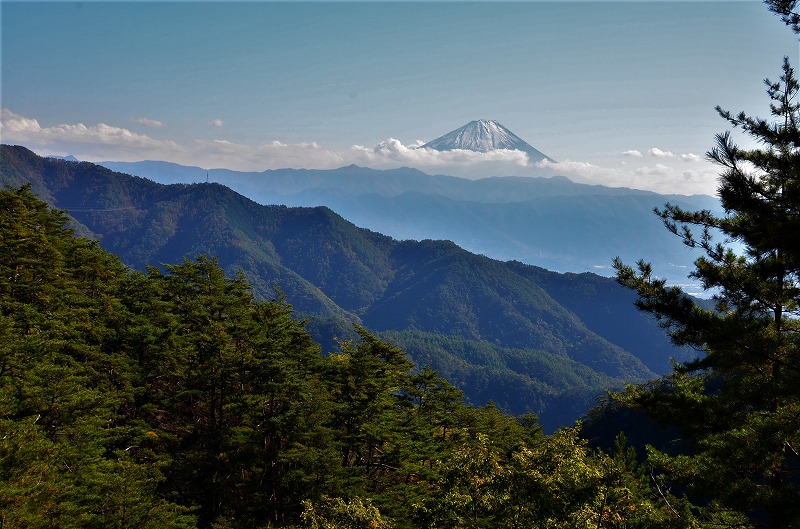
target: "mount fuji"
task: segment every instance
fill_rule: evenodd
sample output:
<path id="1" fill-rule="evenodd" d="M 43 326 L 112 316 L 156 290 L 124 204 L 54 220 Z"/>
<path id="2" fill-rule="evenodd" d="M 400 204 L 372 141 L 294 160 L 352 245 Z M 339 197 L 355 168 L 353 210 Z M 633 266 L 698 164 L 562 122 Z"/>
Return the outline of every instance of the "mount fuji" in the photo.
<path id="1" fill-rule="evenodd" d="M 441 151 L 446 151 L 458 149 L 482 152 L 487 152 L 500 149 L 517 150 L 527 153 L 530 162 L 534 163 L 545 160 L 551 162 L 555 161 L 530 145 L 495 120 L 476 120 L 422 145 L 422 148 L 429 148 Z"/>

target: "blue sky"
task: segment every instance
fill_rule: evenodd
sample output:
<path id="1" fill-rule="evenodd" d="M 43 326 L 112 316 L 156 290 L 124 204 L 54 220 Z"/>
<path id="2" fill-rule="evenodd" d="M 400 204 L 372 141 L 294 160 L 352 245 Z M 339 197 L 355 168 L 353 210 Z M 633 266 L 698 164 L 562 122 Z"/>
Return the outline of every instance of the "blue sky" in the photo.
<path id="1" fill-rule="evenodd" d="M 714 193 L 716 169 L 703 159 L 718 132 L 728 129 L 713 107 L 764 115 L 769 111 L 762 79 L 779 77 L 784 54 L 797 64 L 798 39 L 759 2 L 343 2 L 134 2 L 4 2 L 0 3 L 2 19 L 2 142 L 25 145 L 41 154 L 71 154 L 90 161 L 160 159 L 191 165 L 251 170 L 284 167 L 332 168 L 352 163 L 375 167 L 415 166 L 430 172 L 476 177 L 497 174 L 563 174 L 575 180 L 680 193 Z M 415 147 L 475 119 L 495 119 L 560 164 L 531 168 L 515 153 L 441 155 Z"/>

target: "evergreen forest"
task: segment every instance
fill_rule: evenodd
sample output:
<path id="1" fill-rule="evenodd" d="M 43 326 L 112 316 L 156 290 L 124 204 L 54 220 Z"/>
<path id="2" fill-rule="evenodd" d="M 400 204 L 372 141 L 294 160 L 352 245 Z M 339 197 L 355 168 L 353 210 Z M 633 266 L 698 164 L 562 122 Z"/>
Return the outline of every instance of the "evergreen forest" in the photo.
<path id="1" fill-rule="evenodd" d="M 547 433 L 571 424 L 591 407 L 607 388 L 623 388 L 624 382 L 645 381 L 669 370 L 669 358 L 694 357 L 693 350 L 673 346 L 653 318 L 634 308 L 635 294 L 610 279 L 591 274 L 561 274 L 517 262 L 503 262 L 470 253 L 447 241 L 400 241 L 357 227 L 325 207 L 301 208 L 258 204 L 216 183 L 164 185 L 105 169 L 95 164 L 40 157 L 24 147 L 0 145 L 0 183 L 14 188 L 26 185 L 52 207 L 66 210 L 77 233 L 99 241 L 100 247 L 117 255 L 125 265 L 141 271 L 201 255 L 214 256 L 227 275 L 244 274 L 256 299 L 271 300 L 277 285 L 300 319 L 308 319 L 307 329 L 325 352 L 337 350 L 337 339 L 357 339 L 353 323 L 400 347 L 416 365 L 429 365 L 465 393 L 466 401 L 481 407 L 490 401 L 512 414 L 536 413 Z"/>
<path id="2" fill-rule="evenodd" d="M 666 498 L 658 495 L 622 436 L 608 453 L 591 449 L 572 427 L 544 437 L 535 416 L 511 417 L 493 406 L 465 406 L 462 394 L 429 367 L 415 368 L 401 350 L 358 327 L 357 339 L 340 343 L 339 351 L 325 356 L 279 294 L 271 301 L 255 301 L 250 286 L 242 276 L 227 277 L 215 259 L 203 256 L 144 273 L 132 271 L 93 241 L 75 237 L 63 212 L 52 209 L 25 187 L 0 191 L 2 361 L 0 368 L 0 522 L 4 528 L 375 527 L 617 527 L 663 523 L 682 525 Z"/>

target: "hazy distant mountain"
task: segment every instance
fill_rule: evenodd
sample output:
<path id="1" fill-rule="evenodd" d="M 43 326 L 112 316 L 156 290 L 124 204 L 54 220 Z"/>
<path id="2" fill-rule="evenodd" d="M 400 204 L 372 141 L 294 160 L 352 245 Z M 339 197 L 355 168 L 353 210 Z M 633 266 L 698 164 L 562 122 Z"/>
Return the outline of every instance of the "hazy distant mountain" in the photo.
<path id="1" fill-rule="evenodd" d="M 707 209 L 719 212 L 719 201 L 709 196 L 660 195 L 649 191 L 574 183 L 566 178 L 492 177 L 475 180 L 439 175 L 433 176 L 412 168 L 380 170 L 351 166 L 333 170 L 282 169 L 259 172 L 239 172 L 221 169 L 208 170 L 161 162 L 102 162 L 107 168 L 148 178 L 162 183 L 218 182 L 262 204 L 282 204 L 290 206 L 327 206 L 357 225 L 400 239 L 447 239 L 470 251 L 503 260 L 514 260 L 563 272 L 597 271 L 608 275 L 612 259 L 618 256 L 631 263 L 643 258 L 653 262 L 655 273 L 677 284 L 686 284 L 686 274 L 697 256 L 665 229 L 652 210 L 669 202 L 690 210 Z"/>
<path id="2" fill-rule="evenodd" d="M 527 153 L 530 164 L 546 160 L 552 162 L 556 162 L 533 147 L 496 121 L 492 120 L 475 120 L 425 144 L 421 147 L 444 151 L 459 149 L 481 152 L 487 152 L 500 149 L 517 150 Z"/>
<path id="3" fill-rule="evenodd" d="M 75 156 L 71 155 L 61 156 L 55 155 L 51 155 L 47 157 L 50 158 L 59 159 L 67 161 L 77 162 L 79 161 Z"/>
<path id="4" fill-rule="evenodd" d="M 529 411 L 540 414 L 547 428 L 568 424 L 591 406 L 604 388 L 651 377 L 668 369 L 669 355 L 684 359 L 687 352 L 672 347 L 653 320 L 633 307 L 634 295 L 609 279 L 590 274 L 575 276 L 558 274 L 517 262 L 502 262 L 469 253 L 448 241 L 399 241 L 355 226 L 327 208 L 292 208 L 260 205 L 218 184 L 164 185 L 112 171 L 93 164 L 42 158 L 24 148 L 2 146 L 0 153 L 0 182 L 6 185 L 32 184 L 33 190 L 54 206 L 65 209 L 105 247 L 136 268 L 173 262 L 202 253 L 217 256 L 229 274 L 242 269 L 259 296 L 270 297 L 276 284 L 300 313 L 314 317 L 311 326 L 326 345 L 332 335 L 347 337 L 347 322 L 358 322 L 403 346 L 417 364 L 429 364 L 460 386 L 477 405 L 492 400 L 514 414 Z"/>

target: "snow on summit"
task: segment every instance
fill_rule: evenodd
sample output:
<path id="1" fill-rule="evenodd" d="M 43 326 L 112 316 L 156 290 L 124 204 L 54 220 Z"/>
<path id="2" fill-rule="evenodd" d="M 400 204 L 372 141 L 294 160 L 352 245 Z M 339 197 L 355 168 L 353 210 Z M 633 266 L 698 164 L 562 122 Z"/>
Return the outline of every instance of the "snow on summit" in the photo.
<path id="1" fill-rule="evenodd" d="M 475 120 L 465 125 L 423 145 L 422 148 L 429 148 L 441 151 L 460 149 L 481 152 L 486 152 L 499 149 L 518 150 L 527 153 L 531 164 L 544 160 L 554 161 L 527 143 L 495 120 Z"/>

